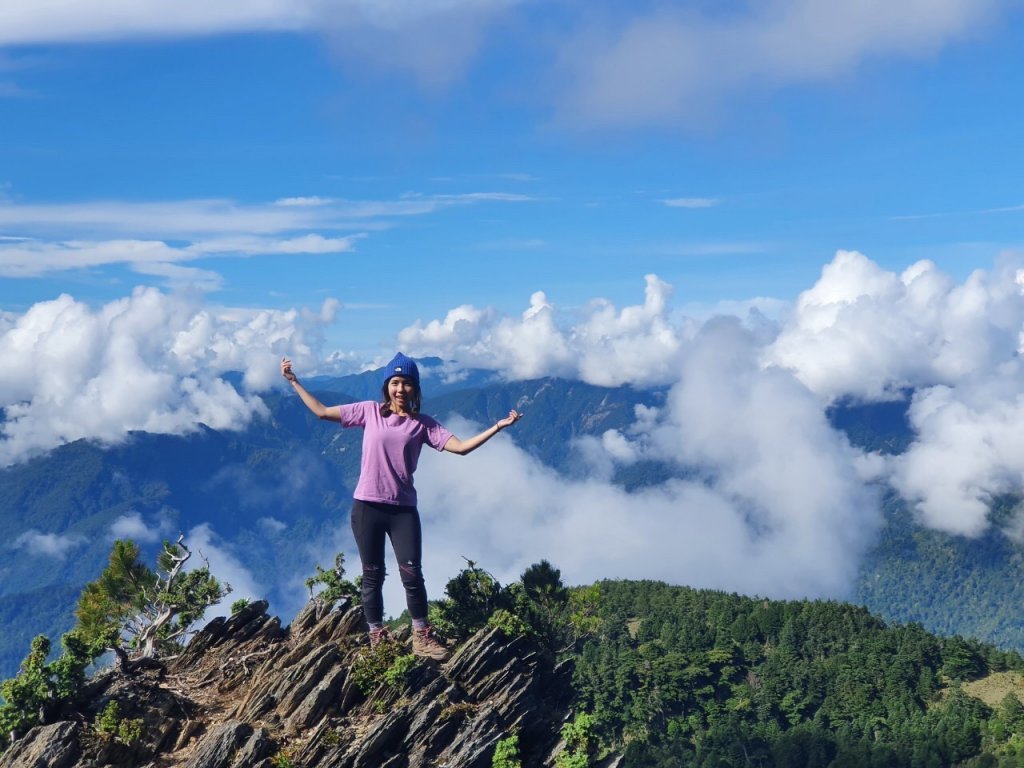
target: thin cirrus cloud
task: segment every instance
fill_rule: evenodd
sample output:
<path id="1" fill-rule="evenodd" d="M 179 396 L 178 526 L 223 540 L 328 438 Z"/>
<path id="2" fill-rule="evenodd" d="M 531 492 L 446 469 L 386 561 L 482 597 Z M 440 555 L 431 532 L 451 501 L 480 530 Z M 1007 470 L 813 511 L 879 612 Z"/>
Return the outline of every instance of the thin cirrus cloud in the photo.
<path id="1" fill-rule="evenodd" d="M 223 199 L 171 201 L 162 203 L 103 201 L 55 204 L 0 203 L 0 275 L 11 277 L 33 277 L 57 271 L 126 263 L 139 273 L 164 277 L 172 284 L 185 283 L 212 291 L 222 285 L 218 274 L 195 267 L 181 267 L 180 263 L 214 255 L 256 256 L 303 254 L 335 254 L 353 251 L 366 231 L 349 234 L 322 234 L 355 229 L 381 229 L 389 220 L 430 214 L 456 206 L 492 203 L 520 203 L 535 199 L 526 195 L 494 192 L 435 195 L 407 194 L 396 200 L 354 201 L 315 197 L 282 198 L 270 203 L 246 204 Z M 172 245 L 164 240 L 185 241 L 188 245 Z M 74 239 L 60 239 L 67 233 Z"/>
<path id="2" fill-rule="evenodd" d="M 722 202 L 719 198 L 701 197 L 683 197 L 681 198 L 671 198 L 661 200 L 662 204 L 668 207 L 674 208 L 693 209 L 701 209 L 714 207 L 718 205 Z"/>
<path id="3" fill-rule="evenodd" d="M 144 233 L 151 237 L 190 239 L 205 235 L 247 233 L 263 235 L 314 229 L 325 230 L 348 229 L 361 220 L 425 215 L 450 207 L 484 202 L 515 203 L 535 200 L 528 195 L 479 191 L 460 194 L 431 195 L 410 193 L 396 200 L 353 201 L 324 198 L 283 198 L 270 203 L 244 203 L 223 199 L 205 199 L 159 202 L 103 201 L 51 204 L 0 203 L 0 226 L 6 235 L 72 232 L 76 234 L 95 231 L 126 235 Z"/>

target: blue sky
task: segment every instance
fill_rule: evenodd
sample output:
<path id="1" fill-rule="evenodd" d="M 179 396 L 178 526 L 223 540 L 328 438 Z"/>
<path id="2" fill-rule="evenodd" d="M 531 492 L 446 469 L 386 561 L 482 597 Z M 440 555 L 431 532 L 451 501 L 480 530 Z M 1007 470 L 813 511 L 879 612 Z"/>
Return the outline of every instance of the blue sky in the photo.
<path id="1" fill-rule="evenodd" d="M 620 306 L 639 303 L 648 272 L 674 286 L 676 307 L 767 297 L 787 302 L 812 285 L 838 249 L 859 250 L 884 268 L 899 270 L 924 257 L 959 279 L 1021 244 L 1022 203 L 1021 8 L 1015 2 L 906 1 L 823 12 L 805 0 L 774 0 L 768 3 L 609 3 L 449 0 L 445 2 L 205 4 L 70 2 L 50 13 L 25 0 L 12 0 L 0 14 L 0 308 L 18 314 L 63 292 L 96 307 L 148 284 L 165 291 L 198 290 L 212 306 L 317 310 L 330 297 L 342 306 L 324 330 L 323 355 L 339 348 L 367 358 L 394 346 L 397 331 L 466 303 L 516 315 L 537 290 L 565 309 L 602 297 Z"/>

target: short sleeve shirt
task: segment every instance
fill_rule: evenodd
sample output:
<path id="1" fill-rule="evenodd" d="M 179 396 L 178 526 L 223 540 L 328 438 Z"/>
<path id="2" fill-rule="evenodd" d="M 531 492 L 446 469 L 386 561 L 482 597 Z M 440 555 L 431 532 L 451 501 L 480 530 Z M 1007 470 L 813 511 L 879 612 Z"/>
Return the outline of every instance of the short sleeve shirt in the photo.
<path id="1" fill-rule="evenodd" d="M 416 507 L 417 497 L 413 482 L 413 476 L 424 443 L 441 452 L 452 433 L 430 416 L 419 414 L 400 416 L 392 414 L 381 416 L 379 402 L 364 401 L 339 406 L 341 426 L 346 427 L 362 427 L 364 431 L 362 445 L 360 476 L 353 496 L 358 500 Z"/>

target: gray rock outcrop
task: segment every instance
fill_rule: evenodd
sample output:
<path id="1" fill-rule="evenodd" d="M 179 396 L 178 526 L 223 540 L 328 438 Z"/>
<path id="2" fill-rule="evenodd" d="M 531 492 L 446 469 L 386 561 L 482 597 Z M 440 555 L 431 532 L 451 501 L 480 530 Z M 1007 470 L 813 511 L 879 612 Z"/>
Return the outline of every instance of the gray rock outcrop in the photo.
<path id="1" fill-rule="evenodd" d="M 511 638 L 496 628 L 483 630 L 464 643 L 444 665 L 418 660 L 399 686 L 383 682 L 367 694 L 356 683 L 352 663 L 367 650 L 365 627 L 359 607 L 323 605 L 313 601 L 285 628 L 266 612 L 266 602 L 254 602 L 228 619 L 219 618 L 207 625 L 178 657 L 167 662 L 166 674 L 106 672 L 90 682 L 84 698 L 63 720 L 36 728 L 15 742 L 0 759 L 0 768 L 90 768 L 106 765 L 125 768 L 264 768 L 287 763 L 304 768 L 416 768 L 435 765 L 450 768 L 489 768 L 497 742 L 517 732 L 524 766 L 548 766 L 571 705 L 571 667 L 556 664 L 538 646 L 523 637 Z M 121 717 L 139 722 L 141 737 L 128 744 L 98 733 L 91 723 L 110 701 L 117 701 Z"/>

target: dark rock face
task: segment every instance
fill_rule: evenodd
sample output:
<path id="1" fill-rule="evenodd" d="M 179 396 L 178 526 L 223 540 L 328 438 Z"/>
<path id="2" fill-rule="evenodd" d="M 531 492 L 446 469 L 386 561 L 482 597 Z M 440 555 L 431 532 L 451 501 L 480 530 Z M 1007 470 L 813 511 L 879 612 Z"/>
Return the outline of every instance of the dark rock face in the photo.
<path id="1" fill-rule="evenodd" d="M 351 663 L 368 648 L 361 610 L 343 605 L 335 609 L 311 601 L 287 629 L 266 613 L 267 603 L 255 602 L 228 619 L 216 619 L 199 632 L 182 654 L 168 663 L 166 675 L 107 673 L 90 682 L 85 703 L 60 722 L 32 729 L 0 758 L 0 768 L 89 768 L 105 765 L 127 768 L 269 768 L 286 758 L 301 768 L 413 768 L 435 766 L 450 768 L 489 768 L 497 742 L 516 732 L 524 766 L 550 765 L 571 705 L 571 667 L 557 664 L 525 638 L 509 638 L 499 629 L 485 629 L 470 639 L 443 665 L 417 660 L 402 689 L 383 683 L 367 696 L 354 683 Z M 110 701 L 117 701 L 122 718 L 139 721 L 142 737 L 126 744 L 113 737 L 98 735 L 90 724 Z"/>

